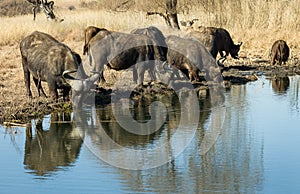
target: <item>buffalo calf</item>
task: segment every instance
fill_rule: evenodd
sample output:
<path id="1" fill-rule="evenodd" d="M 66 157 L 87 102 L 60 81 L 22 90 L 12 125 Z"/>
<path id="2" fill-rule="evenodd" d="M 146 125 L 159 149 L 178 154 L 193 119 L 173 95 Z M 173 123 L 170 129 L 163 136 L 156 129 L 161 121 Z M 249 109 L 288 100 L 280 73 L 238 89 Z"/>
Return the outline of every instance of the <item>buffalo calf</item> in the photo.
<path id="1" fill-rule="evenodd" d="M 276 41 L 275 41 L 272 47 L 271 52 L 271 65 L 275 65 L 277 60 L 278 65 L 281 65 L 283 61 L 284 65 L 288 59 L 289 55 L 289 48 L 287 44 L 284 40 L 278 40 Z"/>

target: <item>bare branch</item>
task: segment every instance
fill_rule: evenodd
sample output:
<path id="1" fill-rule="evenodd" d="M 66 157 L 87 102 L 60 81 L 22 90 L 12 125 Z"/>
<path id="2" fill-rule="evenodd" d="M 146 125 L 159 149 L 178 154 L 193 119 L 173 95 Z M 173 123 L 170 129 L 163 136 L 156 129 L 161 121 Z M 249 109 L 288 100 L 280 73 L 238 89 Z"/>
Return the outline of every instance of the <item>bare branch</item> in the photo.
<path id="1" fill-rule="evenodd" d="M 166 24 L 170 27 L 172 27 L 171 24 L 171 23 L 168 17 L 162 13 L 158 12 L 147 12 L 146 16 L 155 15 L 159 15 L 160 16 L 165 20 Z"/>
<path id="2" fill-rule="evenodd" d="M 131 6 L 132 7 L 135 3 L 135 2 L 131 0 L 127 0 L 123 2 L 118 5 L 113 9 L 112 10 L 112 11 L 119 12 L 125 12 L 129 10 Z"/>

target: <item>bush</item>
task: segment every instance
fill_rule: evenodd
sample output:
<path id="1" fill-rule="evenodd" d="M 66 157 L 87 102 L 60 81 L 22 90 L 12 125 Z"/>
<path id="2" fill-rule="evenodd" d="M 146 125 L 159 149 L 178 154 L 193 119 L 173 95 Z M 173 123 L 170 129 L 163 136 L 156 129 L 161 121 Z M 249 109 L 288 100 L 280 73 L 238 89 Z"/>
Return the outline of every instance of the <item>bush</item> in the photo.
<path id="1" fill-rule="evenodd" d="M 31 13 L 32 13 L 32 5 L 28 2 L 24 0 L 1 0 L 0 3 L 0 17 L 6 16 L 11 17 L 18 15 L 25 15 Z"/>

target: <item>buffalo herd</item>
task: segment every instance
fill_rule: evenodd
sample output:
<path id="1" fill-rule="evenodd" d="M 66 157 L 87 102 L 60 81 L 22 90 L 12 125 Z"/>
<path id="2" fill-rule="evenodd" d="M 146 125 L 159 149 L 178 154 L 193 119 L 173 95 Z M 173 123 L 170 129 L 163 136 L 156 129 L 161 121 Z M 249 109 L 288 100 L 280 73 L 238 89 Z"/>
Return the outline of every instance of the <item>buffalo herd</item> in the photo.
<path id="1" fill-rule="evenodd" d="M 238 59 L 238 53 L 242 43 L 234 43 L 228 31 L 222 28 L 208 27 L 201 26 L 194 30 L 190 30 L 182 36 L 176 35 L 164 35 L 161 30 L 153 26 L 133 30 L 129 33 L 117 32 L 106 29 L 93 26 L 88 26 L 84 32 L 84 39 L 83 54 L 87 59 L 82 63 L 80 55 L 73 51 L 66 45 L 60 42 L 50 35 L 42 32 L 36 31 L 24 38 L 20 43 L 20 47 L 24 77 L 28 97 L 32 97 L 30 86 L 30 73 L 38 91 L 38 95 L 46 96 L 41 84 L 41 80 L 47 82 L 50 94 L 54 100 L 58 99 L 58 89 L 62 90 L 63 100 L 68 100 L 69 92 L 74 85 L 74 81 L 81 83 L 75 87 L 87 90 L 98 80 L 105 80 L 103 74 L 105 64 L 109 68 L 119 71 L 131 68 L 133 73 L 133 81 L 139 84 L 143 84 L 145 71 L 149 71 L 148 72 L 152 81 L 156 80 L 156 69 L 164 70 L 165 66 L 177 71 L 173 71 L 173 78 L 180 76 L 177 70 L 181 71 L 185 77 L 191 81 L 200 81 L 200 74 L 204 76 L 206 81 L 221 81 L 219 68 L 222 64 L 220 59 L 225 59 L 230 55 L 234 59 Z M 278 40 L 273 45 L 271 51 L 271 64 L 286 62 L 289 56 L 289 48 L 284 40 Z M 84 66 L 88 66 L 90 71 L 86 72 Z M 216 58 L 219 53 L 221 57 L 217 62 Z M 78 69 L 82 70 L 79 77 Z"/>

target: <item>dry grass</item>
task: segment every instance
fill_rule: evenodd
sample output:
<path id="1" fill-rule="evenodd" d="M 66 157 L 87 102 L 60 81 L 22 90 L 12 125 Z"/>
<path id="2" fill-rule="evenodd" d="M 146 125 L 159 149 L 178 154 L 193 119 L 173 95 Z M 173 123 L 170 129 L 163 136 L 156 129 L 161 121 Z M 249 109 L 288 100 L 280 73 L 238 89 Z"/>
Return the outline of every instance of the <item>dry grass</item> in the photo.
<path id="1" fill-rule="evenodd" d="M 300 5 L 297 0 L 283 1 L 277 1 L 271 0 L 267 1 L 259 0 L 241 2 L 237 0 L 233 1 L 214 1 L 194 0 L 192 1 L 179 1 L 179 20 L 183 20 L 195 18 L 199 19 L 196 25 L 224 27 L 232 34 L 234 41 L 244 41 L 243 49 L 250 50 L 265 50 L 270 49 L 271 45 L 275 40 L 280 39 L 286 40 L 292 49 L 299 49 L 300 41 L 298 37 L 298 32 L 300 28 L 300 18 L 296 16 L 300 15 Z M 21 39 L 33 31 L 38 30 L 51 34 L 61 41 L 69 42 L 83 40 L 83 31 L 87 26 L 92 25 L 103 27 L 113 30 L 120 30 L 127 31 L 137 27 L 153 25 L 165 26 L 164 21 L 158 16 L 153 16 L 146 18 L 144 10 L 162 10 L 160 4 L 155 0 L 134 2 L 129 12 L 111 12 L 113 11 L 83 9 L 79 5 L 98 2 L 89 0 L 70 0 L 56 3 L 56 13 L 66 20 L 62 23 L 49 22 L 42 13 L 37 16 L 37 21 L 32 21 L 32 15 L 18 16 L 11 18 L 5 17 L 0 18 L 2 26 L 0 33 L 0 45 L 14 45 L 19 43 Z M 104 0 L 97 3 L 103 7 L 111 8 L 123 1 L 117 1 L 111 4 L 110 1 Z M 66 8 L 74 4 L 78 8 L 71 12 Z M 151 7 L 149 2 L 155 5 Z"/>

